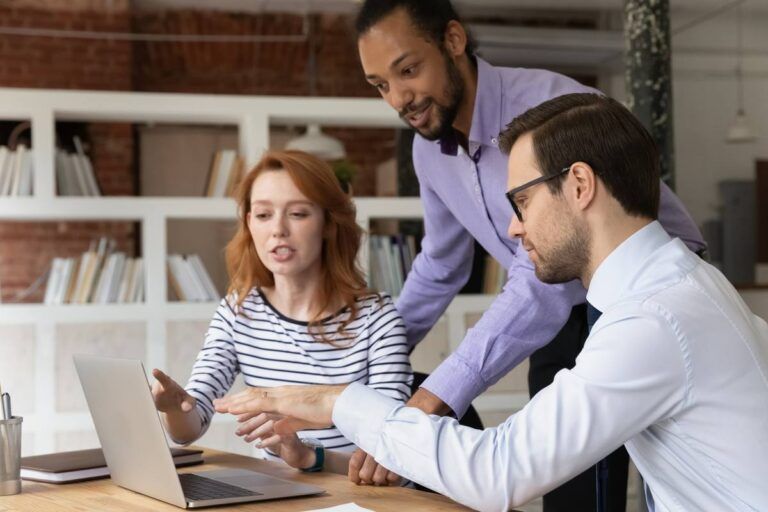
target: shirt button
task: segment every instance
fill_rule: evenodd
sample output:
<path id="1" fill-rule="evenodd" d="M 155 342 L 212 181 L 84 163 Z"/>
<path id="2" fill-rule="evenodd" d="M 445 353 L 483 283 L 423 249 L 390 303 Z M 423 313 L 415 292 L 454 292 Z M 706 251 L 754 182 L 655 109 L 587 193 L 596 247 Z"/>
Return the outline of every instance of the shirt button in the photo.
<path id="1" fill-rule="evenodd" d="M 493 137 L 491 138 L 491 142 L 493 145 L 497 145 L 498 141 L 499 140 L 495 137 Z"/>

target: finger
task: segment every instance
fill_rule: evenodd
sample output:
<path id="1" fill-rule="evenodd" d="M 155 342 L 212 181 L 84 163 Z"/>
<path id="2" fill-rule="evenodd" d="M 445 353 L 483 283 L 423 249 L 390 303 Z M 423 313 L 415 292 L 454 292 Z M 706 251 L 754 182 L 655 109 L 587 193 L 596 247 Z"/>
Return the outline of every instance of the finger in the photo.
<path id="1" fill-rule="evenodd" d="M 400 485 L 402 480 L 402 478 L 397 474 L 393 472 L 389 471 L 387 474 L 387 480 L 389 485 Z"/>
<path id="2" fill-rule="evenodd" d="M 161 370 L 157 369 L 152 369 L 152 375 L 156 380 L 153 384 L 153 391 L 156 385 L 159 387 L 158 391 L 164 391 L 166 387 L 164 383 L 166 381 L 167 377 Z"/>
<path id="3" fill-rule="evenodd" d="M 236 402 L 228 406 L 228 411 L 232 414 L 240 414 L 258 412 L 264 412 L 273 413 L 278 412 L 277 407 L 277 403 L 275 399 L 270 397 L 252 397 L 250 399 Z"/>
<path id="4" fill-rule="evenodd" d="M 384 466 L 377 464 L 373 476 L 373 481 L 374 485 L 388 485 L 387 476 L 389 472 Z"/>
<path id="5" fill-rule="evenodd" d="M 262 448 L 270 448 L 282 444 L 282 437 L 278 435 L 273 435 L 265 439 L 262 439 L 260 444 L 258 446 Z"/>
<path id="6" fill-rule="evenodd" d="M 266 437 L 270 435 L 275 435 L 274 428 L 274 423 L 271 419 L 265 423 L 259 426 L 246 435 L 244 439 L 249 442 L 253 441 L 258 438 L 262 438 Z"/>
<path id="7" fill-rule="evenodd" d="M 366 456 L 367 454 L 362 450 L 358 448 L 353 454 L 350 459 L 348 469 L 348 479 L 352 482 L 356 484 L 360 484 L 360 478 L 359 474 Z"/>
<path id="8" fill-rule="evenodd" d="M 162 371 L 156 368 L 152 370 L 153 377 L 165 388 L 171 387 L 176 384 L 174 380 Z"/>
<path id="9" fill-rule="evenodd" d="M 257 428 L 264 424 L 267 420 L 266 415 L 260 414 L 239 425 L 235 431 L 236 435 L 240 436 L 251 433 Z"/>
<path id="10" fill-rule="evenodd" d="M 274 426 L 276 433 L 285 436 L 292 435 L 301 430 L 317 428 L 320 426 L 296 418 L 286 417 L 276 421 Z"/>
<path id="11" fill-rule="evenodd" d="M 196 403 L 196 399 L 187 393 L 185 391 L 185 396 L 181 403 L 181 410 L 184 412 L 189 412 L 195 408 Z"/>
<path id="12" fill-rule="evenodd" d="M 236 416 L 236 419 L 238 423 L 244 423 L 249 420 L 262 414 L 267 415 L 263 413 L 245 413 L 247 414 L 243 414 Z"/>
<path id="13" fill-rule="evenodd" d="M 373 476 L 377 465 L 373 457 L 367 454 L 365 460 L 360 471 L 360 477 L 361 481 L 365 484 L 373 484 Z"/>

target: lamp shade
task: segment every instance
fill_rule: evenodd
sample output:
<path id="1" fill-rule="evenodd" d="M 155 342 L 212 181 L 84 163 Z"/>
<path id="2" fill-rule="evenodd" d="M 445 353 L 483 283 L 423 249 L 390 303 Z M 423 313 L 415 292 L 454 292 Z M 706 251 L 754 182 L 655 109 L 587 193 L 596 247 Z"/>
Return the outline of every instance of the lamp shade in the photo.
<path id="1" fill-rule="evenodd" d="M 744 111 L 740 109 L 728 129 L 726 140 L 729 143 L 742 143 L 751 142 L 756 139 L 756 135 L 749 123 Z"/>
<path id="2" fill-rule="evenodd" d="M 310 124 L 307 128 L 307 132 L 303 135 L 296 138 L 288 142 L 285 149 L 303 151 L 325 160 L 338 160 L 346 157 L 346 152 L 342 142 L 335 138 L 324 134 L 321 130 L 319 125 L 315 124 Z"/>

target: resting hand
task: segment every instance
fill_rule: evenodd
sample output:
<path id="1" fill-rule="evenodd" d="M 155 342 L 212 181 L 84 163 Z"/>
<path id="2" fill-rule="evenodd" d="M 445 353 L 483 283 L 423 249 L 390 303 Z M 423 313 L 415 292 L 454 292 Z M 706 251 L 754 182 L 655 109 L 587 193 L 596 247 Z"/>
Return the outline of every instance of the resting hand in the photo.
<path id="1" fill-rule="evenodd" d="M 156 380 L 152 386 L 152 393 L 156 407 L 160 412 L 169 413 L 187 413 L 193 410 L 196 404 L 196 399 L 190 395 L 177 383 L 167 375 L 158 369 L 153 369 L 152 374 Z"/>
<path id="2" fill-rule="evenodd" d="M 373 457 L 365 452 L 361 449 L 357 449 L 350 459 L 349 463 L 348 476 L 349 480 L 359 485 L 376 485 L 380 486 L 397 485 L 401 483 L 402 478 L 398 475 L 388 470 L 377 463 Z"/>
<path id="3" fill-rule="evenodd" d="M 235 433 L 249 443 L 255 441 L 258 447 L 272 450 L 289 465 L 298 469 L 310 467 L 315 463 L 315 450 L 302 444 L 296 433 L 287 431 L 282 434 L 277 434 L 274 429 L 275 423 L 282 419 L 282 416 L 264 413 L 254 414 L 245 414 L 238 417 L 239 425 Z"/>
<path id="4" fill-rule="evenodd" d="M 299 430 L 315 428 L 326 428 L 332 426 L 332 413 L 335 402 L 340 393 L 344 390 L 345 386 L 283 386 L 271 388 L 250 388 L 235 394 L 214 401 L 215 411 L 237 415 L 249 415 L 253 417 L 261 413 L 277 414 L 284 417 L 274 422 L 273 428 L 277 434 L 294 433 Z"/>

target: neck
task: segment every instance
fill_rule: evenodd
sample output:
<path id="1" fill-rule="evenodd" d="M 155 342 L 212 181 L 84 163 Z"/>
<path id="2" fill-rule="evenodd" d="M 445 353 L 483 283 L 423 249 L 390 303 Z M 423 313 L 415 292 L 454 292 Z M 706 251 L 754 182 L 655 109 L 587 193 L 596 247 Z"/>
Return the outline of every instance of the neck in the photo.
<path id="1" fill-rule="evenodd" d="M 623 213 L 619 215 L 605 215 L 601 217 L 601 222 L 591 224 L 593 236 L 590 261 L 585 272 L 581 278 L 584 288 L 588 289 L 595 271 L 610 254 L 621 244 L 641 229 L 651 223 L 652 219 L 644 217 L 629 216 Z"/>
<path id="2" fill-rule="evenodd" d="M 275 283 L 273 287 L 262 287 L 262 292 L 273 306 L 281 313 L 290 318 L 301 321 L 309 321 L 317 315 L 325 312 L 318 312 L 320 292 L 323 284 L 321 271 L 308 272 L 296 276 L 274 275 Z"/>
<path id="3" fill-rule="evenodd" d="M 454 121 L 452 127 L 462 135 L 462 139 L 467 140 L 470 132 L 474 110 L 475 100 L 477 89 L 477 69 L 468 56 L 464 54 L 458 64 L 459 70 L 464 80 L 465 87 L 464 94 Z"/>

